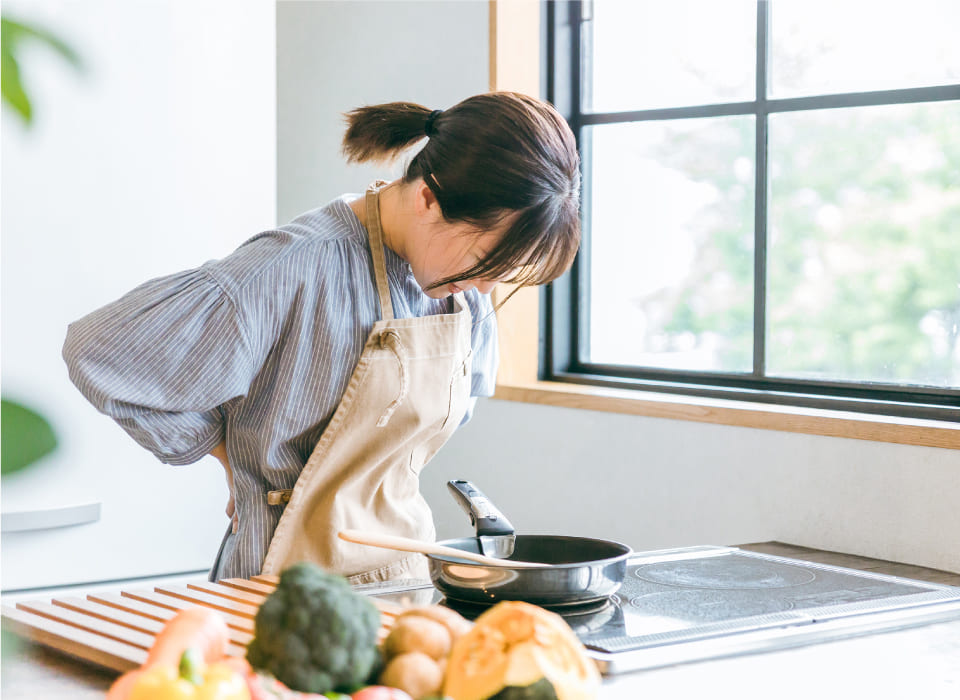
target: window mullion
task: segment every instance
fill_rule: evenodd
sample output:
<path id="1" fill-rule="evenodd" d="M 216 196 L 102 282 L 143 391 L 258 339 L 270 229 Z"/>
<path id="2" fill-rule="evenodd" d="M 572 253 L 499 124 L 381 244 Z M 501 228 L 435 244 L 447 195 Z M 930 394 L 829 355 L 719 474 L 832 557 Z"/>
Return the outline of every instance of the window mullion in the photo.
<path id="1" fill-rule="evenodd" d="M 589 357 L 590 302 L 589 269 L 590 225 L 590 196 L 585 186 L 590 180 L 589 149 L 586 144 L 582 118 L 584 107 L 584 84 L 590 80 L 587 71 L 591 69 L 584 60 L 585 48 L 592 51 L 592 42 L 587 34 L 588 24 L 593 15 L 588 1 L 570 3 L 571 38 L 573 42 L 572 61 L 573 80 L 571 94 L 573 120 L 571 127 L 577 140 L 578 149 L 581 154 L 581 205 L 582 241 L 576 263 L 571 271 L 570 282 L 572 322 L 569 340 L 569 358 L 573 365 L 580 367 L 583 357 Z"/>
<path id="2" fill-rule="evenodd" d="M 755 125 L 756 153 L 755 157 L 754 264 L 753 374 L 758 378 L 764 378 L 766 369 L 765 341 L 766 337 L 766 303 L 767 295 L 766 278 L 767 264 L 767 136 L 768 114 L 767 93 L 769 10 L 768 0 L 759 0 L 757 8 L 756 101 Z"/>

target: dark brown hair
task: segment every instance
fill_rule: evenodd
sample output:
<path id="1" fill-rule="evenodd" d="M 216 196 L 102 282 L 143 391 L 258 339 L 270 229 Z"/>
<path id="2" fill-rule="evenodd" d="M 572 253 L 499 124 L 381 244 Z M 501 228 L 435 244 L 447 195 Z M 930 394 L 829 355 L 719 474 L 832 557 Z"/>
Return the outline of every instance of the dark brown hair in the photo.
<path id="1" fill-rule="evenodd" d="M 445 220 L 466 222 L 485 231 L 509 217 L 510 222 L 500 243 L 485 258 L 459 276 L 438 281 L 434 288 L 472 278 L 496 279 L 520 269 L 506 281 L 526 286 L 547 283 L 564 273 L 572 263 L 580 243 L 579 196 L 580 183 L 579 158 L 574 137 L 564 118 L 548 103 L 516 92 L 492 92 L 471 97 L 439 114 L 433 114 L 428 142 L 411 160 L 402 179 L 407 183 L 421 177 L 437 198 Z M 423 138 L 433 111 L 417 103 L 399 102 L 357 108 L 346 115 L 348 126 L 342 149 L 349 162 L 389 161 Z"/>

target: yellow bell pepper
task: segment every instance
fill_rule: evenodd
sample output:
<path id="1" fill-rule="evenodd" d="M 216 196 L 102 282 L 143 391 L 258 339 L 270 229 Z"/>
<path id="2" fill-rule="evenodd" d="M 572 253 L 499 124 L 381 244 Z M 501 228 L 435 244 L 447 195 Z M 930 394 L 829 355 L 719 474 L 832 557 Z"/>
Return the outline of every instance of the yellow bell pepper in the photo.
<path id="1" fill-rule="evenodd" d="M 189 649 L 182 656 L 179 668 L 163 664 L 147 668 L 137 680 L 130 692 L 129 700 L 251 700 L 250 692 L 245 678 L 227 664 L 215 663 L 205 666 L 197 654 Z"/>

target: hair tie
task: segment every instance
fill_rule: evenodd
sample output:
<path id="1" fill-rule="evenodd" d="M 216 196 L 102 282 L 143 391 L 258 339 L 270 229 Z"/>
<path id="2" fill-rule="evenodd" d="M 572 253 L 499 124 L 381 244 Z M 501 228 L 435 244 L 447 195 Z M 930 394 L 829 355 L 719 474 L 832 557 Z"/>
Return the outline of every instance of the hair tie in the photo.
<path id="1" fill-rule="evenodd" d="M 434 131 L 434 123 L 437 118 L 442 114 L 442 110 L 433 110 L 430 114 L 426 119 L 424 128 L 424 132 L 428 137 L 433 135 Z"/>

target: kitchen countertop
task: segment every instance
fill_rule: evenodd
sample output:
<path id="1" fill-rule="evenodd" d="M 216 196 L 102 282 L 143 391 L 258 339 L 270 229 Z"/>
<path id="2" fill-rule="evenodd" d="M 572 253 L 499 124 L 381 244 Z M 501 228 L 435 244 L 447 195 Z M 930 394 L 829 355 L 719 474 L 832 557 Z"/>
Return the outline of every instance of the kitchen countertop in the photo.
<path id="1" fill-rule="evenodd" d="M 19 648 L 11 653 L 4 644 L 2 672 L 0 676 L 0 696 L 5 700 L 26 700 L 30 698 L 37 700 L 59 699 L 84 700 L 103 700 L 106 691 L 117 676 L 116 672 L 111 671 L 74 659 L 49 648 L 19 639 Z"/>
<path id="2" fill-rule="evenodd" d="M 635 700 L 639 698 L 737 698 L 743 700 L 776 697 L 780 699 L 857 697 L 936 700 L 960 698 L 960 620 L 951 622 L 774 652 L 707 661 L 633 673 L 605 679 L 600 700 Z M 18 656 L 4 661 L 0 693 L 4 700 L 45 700 L 50 699 L 101 700 L 116 674 L 80 662 L 43 647 L 27 643 Z"/>
<path id="3" fill-rule="evenodd" d="M 700 697 L 751 699 L 756 698 L 837 698 L 842 697 L 960 699 L 960 619 L 947 622 L 765 653 L 704 661 L 605 678 L 600 700 L 632 700 L 649 697 L 695 698 Z M 4 647 L 0 695 L 4 700 L 101 699 L 117 674 L 78 661 L 42 646 L 24 642 L 14 656 Z M 832 558 L 829 563 L 882 571 L 883 562 L 809 550 L 787 551 L 789 546 L 769 543 L 741 547 L 812 560 Z M 895 573 L 956 585 L 960 579 L 956 574 L 919 570 L 904 572 L 901 564 Z"/>

